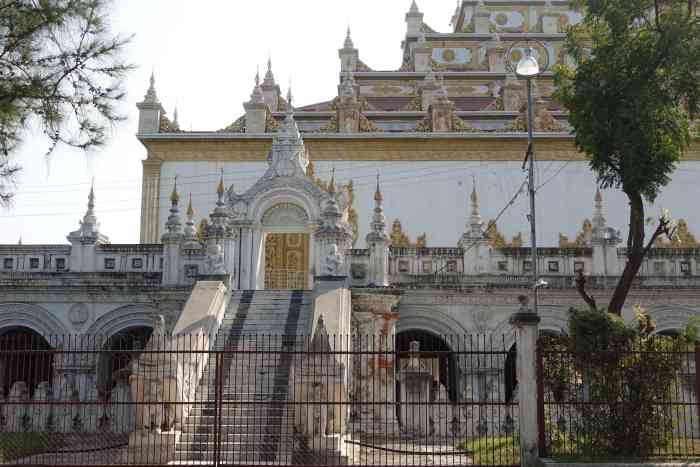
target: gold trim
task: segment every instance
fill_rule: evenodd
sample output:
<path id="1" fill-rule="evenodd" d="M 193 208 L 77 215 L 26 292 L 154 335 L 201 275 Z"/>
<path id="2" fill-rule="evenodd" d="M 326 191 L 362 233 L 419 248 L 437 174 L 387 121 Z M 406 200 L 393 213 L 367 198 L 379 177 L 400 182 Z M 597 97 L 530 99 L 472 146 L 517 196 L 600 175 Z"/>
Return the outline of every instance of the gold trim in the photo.
<path id="1" fill-rule="evenodd" d="M 505 136 L 501 138 L 410 138 L 404 139 L 376 138 L 334 138 L 314 139 L 306 134 L 305 144 L 315 160 L 372 161 L 521 161 L 526 143 L 525 138 L 513 138 Z M 265 161 L 271 146 L 271 139 L 228 139 L 224 140 L 143 140 L 148 150 L 148 162 L 159 164 L 163 161 Z M 538 161 L 586 161 L 584 155 L 577 151 L 571 139 L 543 139 L 535 138 L 535 145 Z M 681 159 L 685 161 L 700 161 L 700 145 L 696 141 Z"/>

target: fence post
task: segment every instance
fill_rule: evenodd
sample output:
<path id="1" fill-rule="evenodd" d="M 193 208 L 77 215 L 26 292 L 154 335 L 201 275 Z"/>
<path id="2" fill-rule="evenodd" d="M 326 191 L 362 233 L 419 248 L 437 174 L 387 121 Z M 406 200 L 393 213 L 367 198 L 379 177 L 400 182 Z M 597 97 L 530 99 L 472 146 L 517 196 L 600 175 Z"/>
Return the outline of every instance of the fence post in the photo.
<path id="1" fill-rule="evenodd" d="M 510 323 L 517 328 L 517 370 L 519 406 L 520 450 L 522 467 L 539 467 L 539 435 L 537 373 L 537 345 L 540 317 L 526 309 L 524 305 L 520 310 L 511 316 Z"/>
<path id="2" fill-rule="evenodd" d="M 695 351 L 694 355 L 695 359 L 695 397 L 696 407 L 698 414 L 698 420 L 700 420 L 700 342 L 696 341 L 695 346 Z"/>
<path id="3" fill-rule="evenodd" d="M 544 387 L 544 379 L 543 350 L 542 346 L 538 341 L 537 348 L 537 405 L 538 427 L 538 437 L 539 457 L 547 457 L 545 433 L 545 410 Z"/>

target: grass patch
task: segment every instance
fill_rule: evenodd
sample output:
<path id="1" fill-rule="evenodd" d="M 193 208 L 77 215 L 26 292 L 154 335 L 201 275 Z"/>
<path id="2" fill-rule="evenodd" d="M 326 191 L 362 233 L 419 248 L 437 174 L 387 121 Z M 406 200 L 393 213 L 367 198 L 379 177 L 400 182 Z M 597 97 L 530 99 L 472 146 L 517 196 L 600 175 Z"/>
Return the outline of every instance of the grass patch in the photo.
<path id="1" fill-rule="evenodd" d="M 618 462 L 664 461 L 681 460 L 685 462 L 696 462 L 700 461 L 700 439 L 686 438 L 674 438 L 665 446 L 659 449 L 646 458 L 631 458 L 627 456 L 613 457 L 615 456 L 605 456 L 585 455 L 581 452 L 581 447 L 573 440 L 569 439 L 565 446 L 560 446 L 556 448 L 550 446 L 546 457 L 556 462 L 580 462 L 585 463 Z"/>
<path id="2" fill-rule="evenodd" d="M 61 437 L 51 433 L 39 433 L 28 432 L 24 433 L 0 433 L 0 462 L 7 462 L 61 448 L 62 444 Z"/>
<path id="3" fill-rule="evenodd" d="M 486 437 L 470 439 L 465 441 L 459 445 L 459 448 L 471 452 L 473 457 L 473 464 L 478 465 L 516 465 L 520 464 L 519 440 L 514 436 L 505 436 L 501 437 Z"/>

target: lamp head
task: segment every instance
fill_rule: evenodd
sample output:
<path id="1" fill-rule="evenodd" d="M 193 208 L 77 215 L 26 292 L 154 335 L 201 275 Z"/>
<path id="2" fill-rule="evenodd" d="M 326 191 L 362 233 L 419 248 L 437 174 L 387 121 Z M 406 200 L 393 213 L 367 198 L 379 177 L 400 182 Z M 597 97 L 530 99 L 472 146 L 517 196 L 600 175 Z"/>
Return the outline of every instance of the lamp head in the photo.
<path id="1" fill-rule="evenodd" d="M 549 285 L 548 282 L 542 279 L 539 279 L 537 283 L 535 284 L 534 289 L 537 289 L 546 287 Z"/>
<path id="2" fill-rule="evenodd" d="M 532 49 L 529 47 L 525 49 L 525 55 L 518 63 L 516 67 L 516 74 L 522 77 L 529 78 L 536 76 L 540 73 L 540 69 L 538 61 L 532 56 Z"/>

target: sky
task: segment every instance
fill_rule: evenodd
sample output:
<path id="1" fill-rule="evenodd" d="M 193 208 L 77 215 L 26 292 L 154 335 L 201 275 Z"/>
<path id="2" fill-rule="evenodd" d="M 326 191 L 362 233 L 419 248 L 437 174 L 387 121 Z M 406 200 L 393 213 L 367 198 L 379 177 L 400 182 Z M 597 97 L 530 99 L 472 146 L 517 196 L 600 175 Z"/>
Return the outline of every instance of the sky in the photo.
<path id="1" fill-rule="evenodd" d="M 177 104 L 181 129 L 190 130 L 214 130 L 227 126 L 243 113 L 242 103 L 249 99 L 257 66 L 263 73 L 270 54 L 277 80 L 285 90 L 291 79 L 297 106 L 322 101 L 336 95 L 339 67 L 338 50 L 342 45 L 348 25 L 363 61 L 374 69 L 397 69 L 401 62 L 401 41 L 405 34 L 405 16 L 411 0 L 307 0 L 254 2 L 234 0 L 114 0 L 109 14 L 113 33 L 133 37 L 123 57 L 139 67 L 128 76 L 125 85 L 127 96 L 121 111 L 129 118 L 113 128 L 107 146 L 87 154 L 75 149 L 60 147 L 47 158 L 48 141 L 38 131 L 30 131 L 12 159 L 24 168 L 17 177 L 16 196 L 10 208 L 0 208 L 0 243 L 51 244 L 66 243 L 66 235 L 76 228 L 85 211 L 91 179 L 95 180 L 97 212 L 102 231 L 115 243 L 135 243 L 139 241 L 141 181 L 141 162 L 146 156 L 146 150 L 135 137 L 138 115 L 135 103 L 141 101 L 146 91 L 151 70 L 155 73 L 158 96 L 170 115 Z M 450 31 L 449 23 L 455 8 L 455 0 L 425 0 L 418 2 L 428 24 L 438 31 Z"/>

